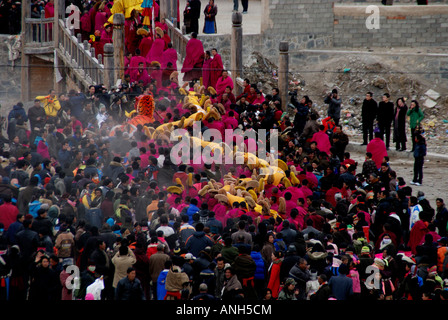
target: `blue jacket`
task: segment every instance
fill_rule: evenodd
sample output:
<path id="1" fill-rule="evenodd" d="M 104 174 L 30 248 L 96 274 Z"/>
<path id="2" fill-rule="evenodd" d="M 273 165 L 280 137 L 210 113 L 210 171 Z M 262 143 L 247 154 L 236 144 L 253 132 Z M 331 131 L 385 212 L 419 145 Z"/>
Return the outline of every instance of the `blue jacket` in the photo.
<path id="1" fill-rule="evenodd" d="M 212 247 L 214 244 L 212 240 L 206 235 L 204 231 L 197 231 L 187 239 L 185 245 L 186 249 L 194 256 L 197 257 L 202 250 L 203 250 L 208 246 Z"/>
<path id="2" fill-rule="evenodd" d="M 329 285 L 331 289 L 333 294 L 337 300 L 347 300 L 353 293 L 353 280 L 345 275 L 346 274 L 339 274 L 336 276 L 332 276 L 329 281 Z"/>
<path id="3" fill-rule="evenodd" d="M 161 271 L 157 280 L 157 300 L 164 300 L 167 290 L 165 288 L 166 278 L 168 273 L 168 269 L 165 269 Z"/>
<path id="4" fill-rule="evenodd" d="M 415 145 L 414 153 L 414 157 L 416 158 L 418 157 L 422 157 L 426 156 L 427 148 L 425 143 L 419 143 Z"/>
<path id="5" fill-rule="evenodd" d="M 257 279 L 265 279 L 265 263 L 260 252 L 256 251 L 252 251 L 250 255 L 255 262 L 256 266 L 255 274 L 254 278 Z"/>
<path id="6" fill-rule="evenodd" d="M 65 163 L 71 163 L 72 161 L 72 152 L 68 150 L 66 150 L 60 149 L 58 152 L 58 159 L 60 163 L 62 166 L 63 168 Z"/>
<path id="7" fill-rule="evenodd" d="M 22 119 L 24 122 L 28 121 L 28 117 L 26 112 L 22 106 L 14 105 L 13 108 L 8 115 L 8 121 L 11 121 L 11 119 L 16 118 L 20 115 L 21 115 Z"/>
<path id="8" fill-rule="evenodd" d="M 189 217 L 189 223 L 192 224 L 193 222 L 193 214 L 197 213 L 199 212 L 199 208 L 196 206 L 192 204 L 190 204 L 187 210 L 187 212 L 186 212 Z"/>

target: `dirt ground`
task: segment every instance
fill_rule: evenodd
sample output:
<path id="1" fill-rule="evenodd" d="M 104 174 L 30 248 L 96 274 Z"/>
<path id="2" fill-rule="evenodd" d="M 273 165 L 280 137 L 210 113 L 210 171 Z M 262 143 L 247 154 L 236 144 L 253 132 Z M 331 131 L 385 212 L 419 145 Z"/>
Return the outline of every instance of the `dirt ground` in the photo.
<path id="1" fill-rule="evenodd" d="M 448 160 L 442 159 L 438 159 L 435 157 L 426 157 L 423 172 L 423 181 L 422 186 L 417 186 L 409 184 L 413 178 L 413 166 L 414 162 L 413 158 L 399 152 L 394 151 L 389 153 L 391 168 L 397 172 L 397 177 L 403 177 L 406 182 L 413 190 L 412 194 L 416 196 L 418 191 L 423 191 L 427 200 L 428 200 L 433 208 L 436 207 L 435 202 L 436 198 L 441 198 L 448 202 L 447 191 L 447 183 L 442 173 L 448 170 Z M 364 161 L 365 151 L 365 146 L 356 145 L 349 146 L 347 150 L 351 153 L 351 158 L 358 162 L 360 167 Z"/>

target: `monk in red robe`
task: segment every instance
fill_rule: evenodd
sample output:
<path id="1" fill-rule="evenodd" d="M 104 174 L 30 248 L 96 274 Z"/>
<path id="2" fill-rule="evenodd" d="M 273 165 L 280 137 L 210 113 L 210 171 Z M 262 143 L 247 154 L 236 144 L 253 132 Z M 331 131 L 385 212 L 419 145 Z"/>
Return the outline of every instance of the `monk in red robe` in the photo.
<path id="1" fill-rule="evenodd" d="M 199 79 L 202 75 L 202 70 L 204 58 L 204 50 L 202 42 L 198 39 L 196 33 L 192 33 L 191 38 L 188 42 L 186 46 L 186 54 L 181 71 L 184 74 L 183 81 L 190 81 L 195 79 Z"/>
<path id="2" fill-rule="evenodd" d="M 133 10 L 129 19 L 126 19 L 124 29 L 125 27 L 125 46 L 128 52 L 135 54 L 135 52 L 139 45 L 140 39 L 140 38 L 137 34 L 137 30 L 138 30 L 141 24 L 138 12 L 139 11 Z"/>
<path id="3" fill-rule="evenodd" d="M 383 158 L 388 155 L 386 147 L 384 141 L 383 141 L 379 132 L 378 132 L 376 133 L 375 134 L 375 138 L 371 140 L 367 146 L 366 151 L 372 153 L 372 159 L 375 163 L 378 169 L 381 167 L 381 163 L 383 162 Z"/>
<path id="4" fill-rule="evenodd" d="M 146 57 L 148 64 L 150 64 L 154 61 L 156 61 L 160 63 L 163 59 L 163 55 L 165 46 L 165 42 L 163 38 L 163 31 L 159 28 L 155 28 L 156 33 L 154 42 L 153 43 L 150 50 L 146 56 Z"/>
<path id="5" fill-rule="evenodd" d="M 228 74 L 227 70 L 223 70 L 220 78 L 218 78 L 215 89 L 217 93 L 218 96 L 223 94 L 225 91 L 227 86 L 230 86 L 231 90 L 233 90 L 234 86 L 233 80 L 232 79 Z"/>
<path id="6" fill-rule="evenodd" d="M 146 57 L 152 46 L 153 42 L 153 38 L 150 32 L 149 32 L 143 28 L 141 28 L 136 32 L 139 34 L 143 37 L 141 41 L 140 40 L 139 48 L 141 56 Z"/>
<path id="7" fill-rule="evenodd" d="M 134 69 L 130 71 L 131 82 L 139 82 L 141 79 L 143 82 L 143 86 L 146 86 L 150 81 L 150 77 L 143 62 L 140 62 L 137 69 Z"/>
<path id="8" fill-rule="evenodd" d="M 208 88 L 210 85 L 211 87 L 211 61 L 212 61 L 210 52 L 206 50 L 205 54 L 205 58 L 203 63 L 202 74 L 202 82 L 205 88 Z"/>
<path id="9" fill-rule="evenodd" d="M 172 44 L 171 41 L 168 45 L 168 48 L 164 51 L 161 63 L 161 67 L 162 69 L 166 69 L 169 62 L 171 62 L 173 70 L 176 71 L 177 71 L 177 65 L 178 55 L 176 49 L 174 49 Z"/>
<path id="10" fill-rule="evenodd" d="M 218 54 L 217 49 L 213 48 L 211 51 L 213 58 L 210 64 L 211 69 L 211 73 L 210 78 L 211 86 L 216 89 L 216 84 L 223 71 L 223 63 L 220 54 Z"/>

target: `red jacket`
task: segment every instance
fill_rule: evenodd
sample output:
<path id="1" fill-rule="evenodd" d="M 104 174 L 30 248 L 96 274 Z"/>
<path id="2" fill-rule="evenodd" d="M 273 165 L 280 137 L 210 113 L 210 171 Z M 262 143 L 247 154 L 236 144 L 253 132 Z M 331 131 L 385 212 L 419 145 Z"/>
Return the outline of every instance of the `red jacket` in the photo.
<path id="1" fill-rule="evenodd" d="M 0 223 L 4 223 L 4 230 L 6 231 L 11 224 L 16 221 L 17 217 L 17 214 L 19 214 L 19 211 L 17 207 L 11 203 L 5 203 L 2 205 L 0 205 Z"/>
<path id="2" fill-rule="evenodd" d="M 278 259 L 277 259 L 273 261 L 270 272 L 269 282 L 267 287 L 272 291 L 272 297 L 274 298 L 278 298 L 278 296 L 280 289 L 280 269 L 282 264 L 282 260 Z"/>

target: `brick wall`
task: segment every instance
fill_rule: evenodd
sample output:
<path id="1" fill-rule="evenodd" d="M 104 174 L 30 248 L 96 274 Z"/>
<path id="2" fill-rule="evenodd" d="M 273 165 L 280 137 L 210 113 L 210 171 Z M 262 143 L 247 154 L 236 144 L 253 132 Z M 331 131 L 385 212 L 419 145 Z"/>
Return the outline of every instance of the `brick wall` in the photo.
<path id="1" fill-rule="evenodd" d="M 365 14 L 365 6 L 361 7 L 343 5 L 334 7 L 334 22 L 333 43 L 334 47 L 358 48 L 363 47 L 417 47 L 448 46 L 448 6 L 426 6 L 422 7 L 412 6 L 402 6 L 380 7 L 380 28 L 368 30 L 366 26 L 366 19 L 370 14 Z"/>
<path id="2" fill-rule="evenodd" d="M 332 10 L 333 0 L 304 0 L 300 1 L 294 0 L 266 0 L 265 7 L 266 16 L 262 21 L 262 25 L 261 29 L 263 33 L 280 34 L 288 33 L 309 34 L 327 34 L 332 32 L 333 14 Z"/>

